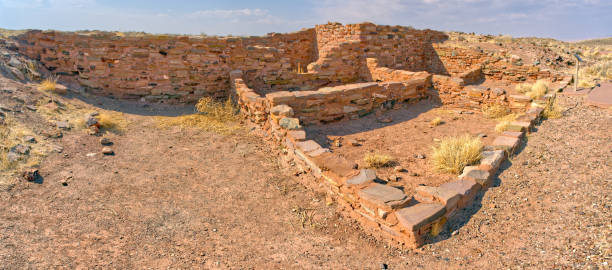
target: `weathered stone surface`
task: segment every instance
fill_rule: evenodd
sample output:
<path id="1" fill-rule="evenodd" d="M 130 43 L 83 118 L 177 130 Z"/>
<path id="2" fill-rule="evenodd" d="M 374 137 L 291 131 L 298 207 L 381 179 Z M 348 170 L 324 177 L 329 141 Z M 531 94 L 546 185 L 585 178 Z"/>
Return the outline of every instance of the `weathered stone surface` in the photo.
<path id="1" fill-rule="evenodd" d="M 400 207 L 404 205 L 408 202 L 409 198 L 404 192 L 396 188 L 389 186 L 376 183 L 371 186 L 367 188 L 363 189 L 358 192 L 358 195 L 364 200 L 380 207 L 387 207 L 396 208 Z"/>
<path id="2" fill-rule="evenodd" d="M 500 149 L 505 150 L 511 153 L 517 148 L 520 142 L 520 139 L 515 137 L 501 136 L 497 136 L 499 137 L 496 137 L 492 144 L 496 149 Z"/>
<path id="3" fill-rule="evenodd" d="M 525 132 L 515 131 L 505 131 L 501 134 L 508 137 L 521 138 L 523 137 L 524 133 Z"/>
<path id="4" fill-rule="evenodd" d="M 514 127 L 519 127 L 519 130 L 513 130 L 509 129 L 509 130 L 514 131 L 528 131 L 530 130 L 531 124 L 530 122 L 518 121 L 514 121 L 510 123 L 509 128 Z"/>
<path id="5" fill-rule="evenodd" d="M 102 149 L 102 153 L 105 155 L 114 155 L 114 151 L 109 147 L 105 147 Z"/>
<path id="6" fill-rule="evenodd" d="M 395 213 L 400 225 L 407 231 L 417 231 L 422 227 L 427 225 L 433 222 L 440 217 L 444 215 L 446 210 L 444 206 L 440 204 L 434 203 L 418 203 L 416 205 L 404 208 L 397 211 Z"/>
<path id="7" fill-rule="evenodd" d="M 505 154 L 503 150 L 496 150 L 494 151 L 483 151 L 482 154 L 482 158 L 480 162 L 480 167 L 492 173 L 497 170 L 505 159 Z"/>
<path id="8" fill-rule="evenodd" d="M 270 109 L 270 113 L 273 115 L 281 117 L 293 117 L 294 113 L 293 109 L 289 106 L 287 105 L 282 104 L 284 105 L 279 105 L 275 106 Z"/>
<path id="9" fill-rule="evenodd" d="M 317 150 L 321 148 L 321 147 L 319 144 L 312 140 L 307 140 L 309 141 L 296 142 L 296 147 L 305 153 L 311 152 Z"/>
<path id="10" fill-rule="evenodd" d="M 359 174 L 348 179 L 346 182 L 347 185 L 361 185 L 368 184 L 375 180 L 377 178 L 376 173 L 374 170 L 368 169 L 361 169 Z"/>
<path id="11" fill-rule="evenodd" d="M 469 179 L 460 179 L 440 185 L 440 188 L 456 191 L 461 197 L 457 204 L 457 208 L 462 208 L 469 204 L 473 199 L 478 191 L 479 191 L 481 187 L 478 183 L 473 180 Z"/>
<path id="12" fill-rule="evenodd" d="M 287 136 L 296 142 L 303 141 L 306 139 L 306 135 L 305 131 L 301 130 L 292 130 L 287 132 Z"/>
<path id="13" fill-rule="evenodd" d="M 279 125 L 283 128 L 289 130 L 294 130 L 302 128 L 299 122 L 299 119 L 295 118 L 283 118 L 279 120 Z"/>
<path id="14" fill-rule="evenodd" d="M 447 212 L 453 211 L 457 206 L 458 201 L 461 199 L 461 195 L 456 191 L 451 189 L 447 189 L 443 187 L 417 186 L 415 198 L 422 202 L 437 202 L 443 204 L 445 207 Z"/>
<path id="15" fill-rule="evenodd" d="M 490 172 L 485 170 L 478 169 L 476 170 L 470 170 L 469 172 L 465 173 L 459 178 L 464 179 L 472 180 L 479 184 L 484 188 L 488 188 L 491 184 L 492 176 Z"/>

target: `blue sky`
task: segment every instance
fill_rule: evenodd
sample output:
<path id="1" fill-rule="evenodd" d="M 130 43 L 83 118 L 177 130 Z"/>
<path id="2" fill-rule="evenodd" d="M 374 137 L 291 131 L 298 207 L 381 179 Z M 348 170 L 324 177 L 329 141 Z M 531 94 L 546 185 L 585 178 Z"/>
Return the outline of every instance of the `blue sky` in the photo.
<path id="1" fill-rule="evenodd" d="M 289 32 L 331 21 L 346 23 L 356 23 L 366 21 L 383 24 L 412 26 L 421 29 L 449 30 L 490 34 L 509 34 L 513 36 L 529 36 L 550 37 L 565 40 L 577 40 L 612 36 L 612 0 L 407 0 L 269 0 L 265 1 L 147 0 L 0 0 L 0 27 L 14 29 L 100 30 L 143 31 L 154 33 L 170 33 L 224 35 L 260 35 L 270 32 Z"/>

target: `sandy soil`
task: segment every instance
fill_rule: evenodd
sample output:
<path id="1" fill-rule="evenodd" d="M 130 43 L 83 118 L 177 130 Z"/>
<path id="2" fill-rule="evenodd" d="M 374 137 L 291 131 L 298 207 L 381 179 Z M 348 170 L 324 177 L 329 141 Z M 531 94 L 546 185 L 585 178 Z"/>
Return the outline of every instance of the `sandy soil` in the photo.
<path id="1" fill-rule="evenodd" d="M 260 139 L 245 131 L 243 135 L 223 136 L 194 130 L 160 129 L 154 127 L 153 118 L 142 113 L 128 115 L 132 123 L 124 134 L 110 136 L 116 155 L 101 156 L 99 138 L 75 131 L 67 133 L 57 142 L 65 148 L 62 153 L 51 154 L 41 166 L 42 183 L 19 182 L 9 191 L 0 192 L 0 269 L 95 268 L 129 269 L 134 268 L 270 269 L 381 269 L 382 263 L 393 269 L 607 269 L 610 264 L 612 171 L 612 111 L 585 107 L 579 97 L 562 97 L 561 102 L 569 109 L 564 118 L 546 121 L 528 139 L 528 147 L 505 165 L 493 188 L 478 197 L 477 202 L 448 223 L 444 232 L 422 248 L 414 251 L 390 247 L 363 234 L 358 224 L 338 216 L 335 205 L 326 205 L 324 195 L 305 189 L 277 163 L 277 158 Z M 91 103 L 97 106 L 120 106 L 103 100 Z M 151 114 L 162 114 L 152 109 L 147 107 Z M 67 178 L 67 187 L 60 183 Z M 427 127 L 428 134 L 436 131 Z"/>

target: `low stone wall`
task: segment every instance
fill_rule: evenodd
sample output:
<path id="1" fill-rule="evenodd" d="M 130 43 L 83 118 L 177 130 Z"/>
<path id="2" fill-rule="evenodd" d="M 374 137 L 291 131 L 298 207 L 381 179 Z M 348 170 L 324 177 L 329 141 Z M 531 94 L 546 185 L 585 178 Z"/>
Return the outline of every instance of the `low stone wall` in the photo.
<path id="1" fill-rule="evenodd" d="M 416 248 L 422 245 L 427 235 L 439 233 L 448 219 L 453 217 L 460 209 L 470 205 L 480 191 L 489 188 L 497 171 L 506 158 L 518 150 L 526 132 L 530 132 L 533 125 L 538 123 L 543 110 L 541 106 L 554 98 L 554 93 L 534 101 L 523 95 L 511 98 L 524 115 L 511 124 L 508 131 L 497 137 L 491 145 L 486 147 L 479 165 L 467 166 L 457 180 L 442 185 L 438 187 L 424 186 L 418 187 L 415 194 L 406 194 L 401 190 L 388 185 L 384 180 L 378 179 L 374 170 L 358 168 L 357 164 L 334 153 L 311 140 L 306 140 L 307 136 L 300 124 L 295 112 L 310 100 L 320 105 L 322 101 L 331 100 L 320 98 L 326 95 L 333 96 L 346 90 L 362 93 L 373 94 L 373 89 L 380 89 L 381 85 L 374 83 L 352 85 L 303 94 L 287 92 L 282 95 L 270 94 L 265 98 L 269 108 L 269 113 L 262 117 L 253 113 L 252 108 L 259 108 L 264 98 L 256 94 L 241 82 L 240 71 L 232 73 L 237 96 L 248 117 L 263 128 L 274 143 L 283 146 L 284 153 L 283 159 L 288 163 L 299 167 L 301 171 L 311 173 L 316 180 L 312 182 L 305 180 L 304 185 L 317 189 L 324 185 L 326 191 L 342 208 L 344 213 L 359 221 L 365 231 L 384 240 L 411 248 Z"/>

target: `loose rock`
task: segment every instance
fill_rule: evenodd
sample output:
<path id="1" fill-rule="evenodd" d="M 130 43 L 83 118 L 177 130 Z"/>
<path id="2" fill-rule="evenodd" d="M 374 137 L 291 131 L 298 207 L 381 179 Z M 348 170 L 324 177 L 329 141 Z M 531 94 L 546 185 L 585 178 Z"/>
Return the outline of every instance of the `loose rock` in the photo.
<path id="1" fill-rule="evenodd" d="M 105 147 L 102 149 L 102 153 L 105 155 L 114 155 L 114 151 L 109 147 Z"/>

